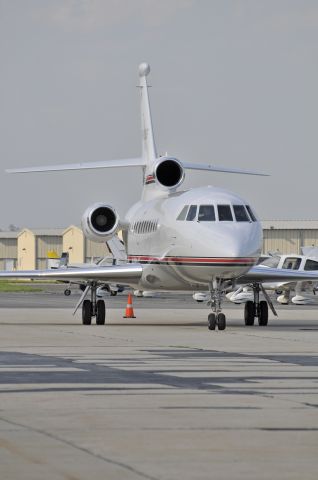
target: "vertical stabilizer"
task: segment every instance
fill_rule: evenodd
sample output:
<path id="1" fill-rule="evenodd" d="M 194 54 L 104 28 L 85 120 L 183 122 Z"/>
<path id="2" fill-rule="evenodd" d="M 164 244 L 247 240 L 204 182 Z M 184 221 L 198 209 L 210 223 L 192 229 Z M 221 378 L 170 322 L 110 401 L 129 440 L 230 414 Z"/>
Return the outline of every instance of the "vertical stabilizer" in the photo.
<path id="1" fill-rule="evenodd" d="M 144 159 L 147 166 L 147 170 L 152 166 L 157 156 L 156 148 L 154 138 L 153 131 L 151 114 L 149 101 L 148 90 L 147 77 L 150 72 L 150 65 L 147 63 L 141 63 L 139 66 L 139 70 L 140 84 L 139 84 L 141 95 L 141 116 L 142 138 L 142 154 Z"/>

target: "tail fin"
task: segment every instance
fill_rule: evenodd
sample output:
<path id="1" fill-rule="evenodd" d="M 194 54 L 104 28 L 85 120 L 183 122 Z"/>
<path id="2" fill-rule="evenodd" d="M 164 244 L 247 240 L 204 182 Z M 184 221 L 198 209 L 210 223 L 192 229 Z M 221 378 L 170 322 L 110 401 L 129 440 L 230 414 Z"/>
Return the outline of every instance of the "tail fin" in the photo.
<path id="1" fill-rule="evenodd" d="M 140 84 L 139 84 L 141 95 L 141 116 L 142 138 L 142 153 L 143 159 L 146 164 L 148 168 L 152 166 L 157 156 L 156 148 L 153 131 L 151 113 L 149 101 L 148 91 L 147 76 L 150 72 L 150 65 L 147 63 L 141 63 L 139 66 L 139 70 Z"/>

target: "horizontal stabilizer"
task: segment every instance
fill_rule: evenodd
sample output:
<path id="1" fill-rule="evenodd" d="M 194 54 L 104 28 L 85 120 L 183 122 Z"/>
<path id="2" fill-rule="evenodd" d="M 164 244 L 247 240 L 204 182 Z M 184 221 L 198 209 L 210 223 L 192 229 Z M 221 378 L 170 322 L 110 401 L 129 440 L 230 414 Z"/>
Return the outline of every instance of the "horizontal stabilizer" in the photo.
<path id="1" fill-rule="evenodd" d="M 125 159 L 113 160 L 94 162 L 81 163 L 40 166 L 28 167 L 24 168 L 8 169 L 5 171 L 8 173 L 22 173 L 37 172 L 58 171 L 73 170 L 92 169 L 109 168 L 124 167 L 145 166 L 145 161 L 141 158 L 132 158 L 130 159 Z"/>
<path id="2" fill-rule="evenodd" d="M 186 169 L 196 170 L 211 171 L 225 173 L 243 174 L 248 175 L 269 176 L 268 174 L 247 170 L 229 168 L 224 167 L 208 164 L 192 163 L 186 162 L 182 162 L 183 167 Z"/>

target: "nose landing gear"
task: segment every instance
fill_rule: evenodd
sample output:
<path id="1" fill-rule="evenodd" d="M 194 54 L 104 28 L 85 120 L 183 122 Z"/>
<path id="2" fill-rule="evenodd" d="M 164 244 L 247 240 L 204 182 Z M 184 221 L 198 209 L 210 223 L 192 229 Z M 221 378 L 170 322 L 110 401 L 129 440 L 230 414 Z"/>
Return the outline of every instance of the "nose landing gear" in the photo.
<path id="1" fill-rule="evenodd" d="M 208 326 L 209 330 L 215 330 L 217 326 L 219 330 L 225 330 L 226 326 L 226 319 L 225 315 L 221 311 L 222 308 L 221 303 L 222 303 L 223 289 L 222 281 L 217 279 L 210 285 L 210 293 L 211 297 L 208 303 L 212 308 L 213 312 L 209 314 L 208 319 Z"/>

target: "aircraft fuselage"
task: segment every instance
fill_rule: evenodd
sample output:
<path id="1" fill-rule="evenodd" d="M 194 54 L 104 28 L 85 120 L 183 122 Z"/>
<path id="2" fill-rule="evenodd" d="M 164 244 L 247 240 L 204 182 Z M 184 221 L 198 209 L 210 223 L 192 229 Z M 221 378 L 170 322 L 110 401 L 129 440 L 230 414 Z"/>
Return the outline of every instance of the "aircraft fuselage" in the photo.
<path id="1" fill-rule="evenodd" d="M 227 279 L 236 278 L 245 273 L 257 262 L 261 252 L 262 240 L 262 229 L 258 220 L 249 216 L 246 221 L 237 221 L 233 206 L 248 204 L 242 198 L 226 190 L 210 186 L 163 194 L 149 200 L 136 203 L 127 213 L 126 220 L 129 225 L 125 240 L 129 262 L 143 264 L 144 269 L 142 277 L 136 288 L 148 290 L 197 290 L 208 289 L 212 281 L 218 278 Z M 204 219 L 200 206 L 206 206 L 214 206 L 215 220 Z M 232 220 L 221 220 L 221 215 L 218 209 L 218 205 L 231 207 Z M 182 219 L 182 211 L 187 205 L 188 209 L 185 213 L 186 217 Z M 191 215 L 189 209 L 192 207 Z"/>

